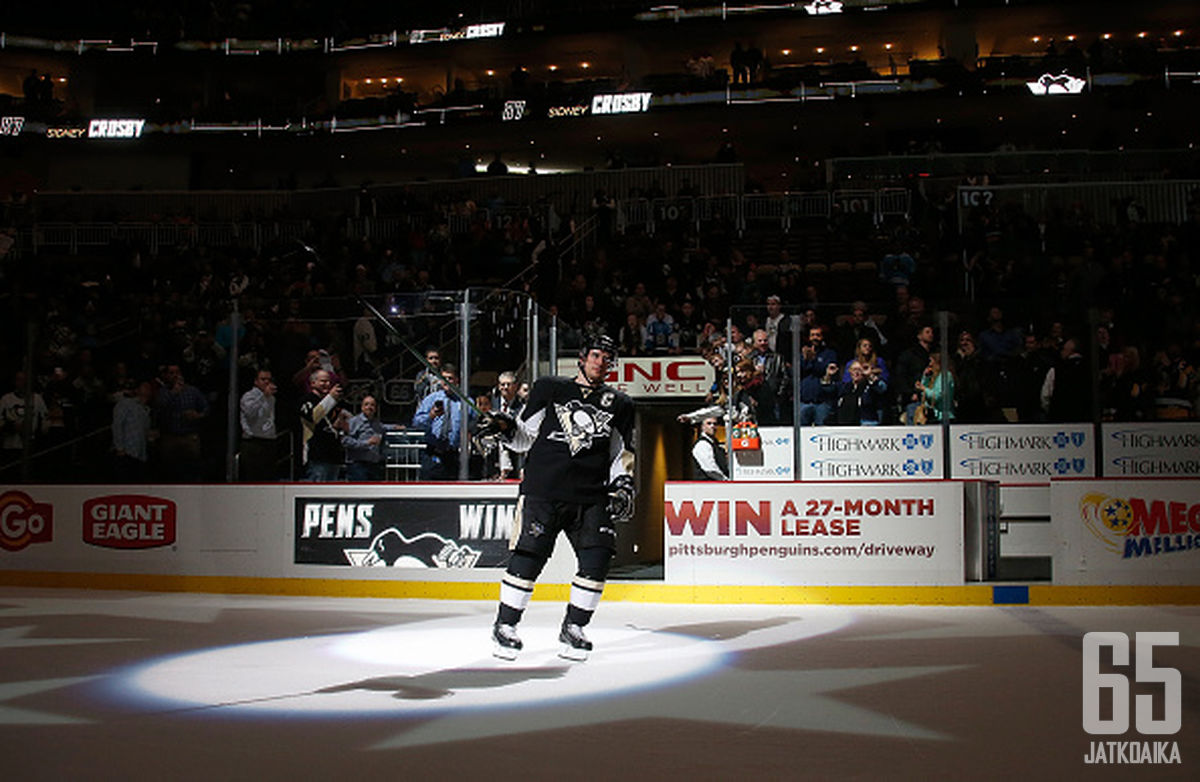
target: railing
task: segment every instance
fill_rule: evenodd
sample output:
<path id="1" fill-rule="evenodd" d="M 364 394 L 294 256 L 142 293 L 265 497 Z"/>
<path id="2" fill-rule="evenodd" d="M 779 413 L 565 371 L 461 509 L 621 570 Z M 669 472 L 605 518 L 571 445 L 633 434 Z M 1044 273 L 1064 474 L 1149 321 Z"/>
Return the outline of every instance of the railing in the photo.
<path id="1" fill-rule="evenodd" d="M 523 209 L 539 203 L 553 203 L 561 214 L 586 212 L 597 191 L 602 190 L 614 198 L 627 197 L 632 193 L 659 189 L 672 194 L 684 189 L 703 194 L 742 193 L 745 181 L 743 164 L 711 164 L 466 178 L 374 185 L 363 188 L 330 188 L 299 190 L 241 191 L 44 192 L 37 195 L 37 208 L 42 220 L 57 222 L 163 222 L 182 219 L 192 223 L 289 221 L 290 216 L 318 213 L 380 217 L 400 215 L 413 211 L 440 211 L 449 204 L 471 201 L 483 208 L 496 201 Z"/>
<path id="2" fill-rule="evenodd" d="M 859 216 L 877 226 L 890 219 L 907 220 L 912 209 L 912 195 L 906 188 L 867 188 L 793 193 L 714 195 L 652 199 L 641 197 L 618 199 L 614 227 L 620 233 L 638 229 L 652 235 L 667 225 L 694 231 L 715 221 L 726 221 L 740 234 L 748 230 L 777 228 L 787 233 L 799 222 L 826 222 L 832 219 Z M 1153 223 L 1183 224 L 1200 201 L 1200 179 L 1144 182 L 1080 182 L 958 187 L 957 205 L 960 221 L 974 208 L 1016 203 L 1028 214 L 1042 214 L 1061 208 L 1081 209 L 1104 222 L 1143 221 Z M 107 246 L 118 240 L 157 252 L 160 247 L 186 244 L 260 249 L 268 243 L 309 237 L 313 225 L 304 219 L 204 223 L 98 222 L 40 222 L 18 231 L 14 254 L 51 248 L 77 254 L 82 248 Z M 523 205 L 436 213 L 416 211 L 394 216 L 346 216 L 343 226 L 346 236 L 392 242 L 410 230 L 428 228 L 436 221 L 445 221 L 453 234 L 465 234 L 481 223 L 502 229 L 509 221 L 539 215 L 548 225 L 550 213 Z M 576 239 L 575 249 L 586 252 L 593 238 L 587 230 Z"/>
<path id="3" fill-rule="evenodd" d="M 18 233 L 17 252 L 27 249 L 38 252 L 44 249 L 65 250 L 71 254 L 78 254 L 81 248 L 108 246 L 118 241 L 146 248 L 150 253 L 156 254 L 162 246 L 199 245 L 214 247 L 240 246 L 260 249 L 268 243 L 303 238 L 311 232 L 311 225 L 305 220 L 282 222 L 201 223 L 183 224 L 171 223 L 59 222 L 39 223 Z"/>
<path id="4" fill-rule="evenodd" d="M 1115 151 L 1071 150 L 1033 150 L 968 153 L 936 153 L 883 156 L 830 158 L 825 162 L 826 180 L 831 187 L 846 181 L 865 182 L 895 181 L 914 175 L 935 179 L 961 179 L 986 175 L 1008 178 L 1019 177 L 1025 182 L 1060 181 L 1064 179 L 1111 182 L 1137 179 L 1162 180 L 1165 171 L 1195 165 L 1200 158 L 1200 151 L 1193 149 L 1135 149 Z"/>
<path id="5" fill-rule="evenodd" d="M 958 212 L 960 224 L 973 208 L 998 208 L 1007 203 L 1019 204 L 1025 213 L 1031 215 L 1045 215 L 1059 209 L 1081 210 L 1104 223 L 1146 222 L 1153 223 L 1182 224 L 1188 221 L 1190 213 L 1200 201 L 1200 179 L 1150 182 L 1113 182 L 979 186 L 958 187 Z"/>
<path id="6" fill-rule="evenodd" d="M 786 232 L 792 228 L 795 221 L 827 221 L 836 214 L 847 215 L 861 214 L 877 225 L 889 218 L 907 218 L 910 211 L 911 195 L 907 190 L 895 188 L 825 191 L 803 193 L 735 194 L 681 198 L 626 199 L 619 202 L 620 230 L 641 229 L 652 235 L 663 226 L 681 226 L 698 231 L 702 225 L 716 221 L 726 221 L 740 233 L 750 229 L 776 227 Z"/>

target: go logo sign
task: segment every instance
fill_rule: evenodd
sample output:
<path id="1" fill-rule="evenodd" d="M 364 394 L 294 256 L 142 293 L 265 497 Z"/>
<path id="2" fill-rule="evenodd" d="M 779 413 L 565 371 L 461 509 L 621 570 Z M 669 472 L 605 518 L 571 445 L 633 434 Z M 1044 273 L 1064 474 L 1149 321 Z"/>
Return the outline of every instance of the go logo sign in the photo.
<path id="1" fill-rule="evenodd" d="M 28 494 L 20 491 L 8 491 L 0 495 L 0 547 L 9 551 L 18 551 L 32 544 L 52 541 L 53 509 L 52 504 L 35 502 Z"/>
<path id="2" fill-rule="evenodd" d="M 1124 673 L 1105 673 L 1100 671 L 1101 647 L 1112 649 L 1112 663 L 1114 667 L 1129 666 L 1130 647 L 1128 634 L 1120 632 L 1088 632 L 1083 639 L 1083 729 L 1091 735 L 1123 735 L 1130 727 L 1130 679 Z M 1181 725 L 1182 684 L 1180 672 L 1176 668 L 1154 666 L 1153 651 L 1155 646 L 1179 646 L 1179 632 L 1138 632 L 1135 636 L 1136 661 L 1134 667 L 1134 681 L 1143 684 L 1162 684 L 1164 706 L 1161 719 L 1154 716 L 1154 694 L 1138 694 L 1134 697 L 1136 732 L 1145 735 L 1167 735 L 1179 732 Z M 1102 713 L 1102 692 L 1106 690 L 1111 691 L 1111 716 L 1107 718 Z"/>

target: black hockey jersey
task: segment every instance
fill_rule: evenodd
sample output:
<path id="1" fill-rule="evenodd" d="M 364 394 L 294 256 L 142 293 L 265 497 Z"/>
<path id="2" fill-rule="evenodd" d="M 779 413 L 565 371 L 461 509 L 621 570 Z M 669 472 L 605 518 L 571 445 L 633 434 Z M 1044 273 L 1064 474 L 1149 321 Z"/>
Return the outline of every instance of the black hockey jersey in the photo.
<path id="1" fill-rule="evenodd" d="M 323 396 L 315 392 L 310 392 L 301 403 L 299 410 L 302 426 L 303 448 L 303 463 L 318 462 L 339 464 L 344 461 L 345 455 L 338 432 L 334 425 L 339 414 L 338 401 L 330 395 Z"/>
<path id="2" fill-rule="evenodd" d="M 633 439 L 634 407 L 629 395 L 606 385 L 593 389 L 577 384 L 572 378 L 544 377 L 534 382 L 527 402 L 518 417 L 519 425 L 510 445 L 514 451 L 528 451 L 520 493 L 530 496 L 559 501 L 586 503 L 602 501 L 607 497 L 610 481 L 621 475 L 633 476 Z"/>

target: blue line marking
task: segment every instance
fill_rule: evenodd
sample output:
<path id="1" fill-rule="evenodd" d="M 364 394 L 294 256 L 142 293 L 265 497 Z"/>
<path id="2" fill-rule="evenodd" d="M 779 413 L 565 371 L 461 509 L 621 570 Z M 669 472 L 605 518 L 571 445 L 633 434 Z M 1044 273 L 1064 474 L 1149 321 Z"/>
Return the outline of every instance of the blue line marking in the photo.
<path id="1" fill-rule="evenodd" d="M 1027 605 L 1029 602 L 1029 590 L 1028 586 L 995 586 L 993 589 L 993 603 L 996 605 Z"/>

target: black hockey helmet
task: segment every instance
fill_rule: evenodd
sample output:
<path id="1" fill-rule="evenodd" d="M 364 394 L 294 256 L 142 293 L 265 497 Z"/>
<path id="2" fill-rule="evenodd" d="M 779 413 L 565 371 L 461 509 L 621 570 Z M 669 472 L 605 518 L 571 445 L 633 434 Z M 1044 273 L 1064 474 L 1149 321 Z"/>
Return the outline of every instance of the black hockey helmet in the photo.
<path id="1" fill-rule="evenodd" d="M 617 345 L 611 336 L 604 334 L 590 334 L 585 337 L 580 347 L 579 358 L 583 359 L 593 350 L 600 350 L 609 354 L 611 362 L 615 362 L 619 356 Z"/>

